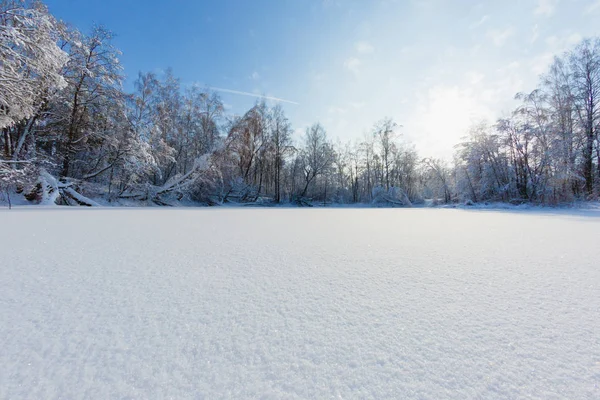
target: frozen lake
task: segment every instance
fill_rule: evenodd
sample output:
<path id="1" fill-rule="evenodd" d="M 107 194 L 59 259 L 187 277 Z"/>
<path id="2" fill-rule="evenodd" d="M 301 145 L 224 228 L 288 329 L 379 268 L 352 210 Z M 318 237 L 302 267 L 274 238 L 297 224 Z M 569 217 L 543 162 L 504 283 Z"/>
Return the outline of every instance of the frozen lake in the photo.
<path id="1" fill-rule="evenodd" d="M 23 209 L 0 210 L 0 399 L 164 398 L 185 399 L 246 398 L 380 398 L 457 399 L 473 398 L 600 399 L 600 213 L 523 211 L 519 212 L 417 209 Z"/>

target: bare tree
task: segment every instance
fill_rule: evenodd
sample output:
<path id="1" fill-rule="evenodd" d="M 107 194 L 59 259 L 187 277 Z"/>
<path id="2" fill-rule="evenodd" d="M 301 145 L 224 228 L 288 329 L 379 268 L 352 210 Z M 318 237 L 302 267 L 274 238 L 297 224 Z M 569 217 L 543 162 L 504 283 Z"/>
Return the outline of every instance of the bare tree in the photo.
<path id="1" fill-rule="evenodd" d="M 327 135 L 325 130 L 318 122 L 306 130 L 304 141 L 304 147 L 302 153 L 304 180 L 304 187 L 299 195 L 303 197 L 307 194 L 310 184 L 330 166 L 333 160 L 333 151 L 327 139 Z"/>
<path id="2" fill-rule="evenodd" d="M 596 39 L 586 39 L 570 53 L 569 61 L 573 76 L 575 103 L 579 122 L 583 131 L 584 145 L 582 154 L 583 162 L 583 174 L 585 181 L 585 188 L 588 195 L 592 195 L 594 191 L 593 157 L 594 145 L 597 140 L 600 102 L 600 40 Z M 600 161 L 600 152 L 597 160 Z"/>
<path id="3" fill-rule="evenodd" d="M 380 151 L 380 155 L 382 162 L 383 174 L 385 182 L 386 190 L 389 190 L 390 186 L 390 169 L 396 148 L 395 138 L 396 136 L 396 130 L 398 126 L 391 118 L 384 118 L 375 125 L 374 130 L 374 136 Z"/>
<path id="4" fill-rule="evenodd" d="M 290 154 L 293 150 L 291 139 L 291 126 L 280 105 L 276 105 L 272 111 L 272 122 L 270 138 L 273 154 L 274 164 L 275 202 L 279 203 L 281 200 L 281 173 L 284 166 L 286 156 Z"/>

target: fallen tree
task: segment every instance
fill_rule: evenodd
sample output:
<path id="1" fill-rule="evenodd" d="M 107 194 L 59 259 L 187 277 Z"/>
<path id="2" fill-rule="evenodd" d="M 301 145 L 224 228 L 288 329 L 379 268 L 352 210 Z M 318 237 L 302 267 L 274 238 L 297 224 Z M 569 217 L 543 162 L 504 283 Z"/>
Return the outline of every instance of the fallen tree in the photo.
<path id="1" fill-rule="evenodd" d="M 146 202 L 149 201 L 155 204 L 163 206 L 169 206 L 168 200 L 164 198 L 175 193 L 180 201 L 184 194 L 189 190 L 192 185 L 197 184 L 198 180 L 202 180 L 203 173 L 209 169 L 211 160 L 209 155 L 205 155 L 196 160 L 191 170 L 184 174 L 175 176 L 169 180 L 162 186 L 146 185 L 141 188 L 132 189 L 129 193 L 123 193 L 119 195 L 119 198 Z"/>
<path id="2" fill-rule="evenodd" d="M 99 206 L 99 204 L 75 190 L 77 181 L 58 180 L 44 169 L 41 169 L 39 176 L 38 183 L 35 188 L 35 192 L 30 192 L 27 198 L 29 199 L 38 197 L 40 205 L 55 205 L 61 203 L 68 205 L 89 206 L 87 207 Z"/>
<path id="3" fill-rule="evenodd" d="M 407 195 L 405 191 L 400 188 L 396 187 L 390 187 L 387 191 L 382 187 L 380 186 L 373 189 L 373 197 L 372 204 L 382 206 L 389 205 L 393 207 L 395 206 L 402 207 L 412 207 L 412 204 Z"/>

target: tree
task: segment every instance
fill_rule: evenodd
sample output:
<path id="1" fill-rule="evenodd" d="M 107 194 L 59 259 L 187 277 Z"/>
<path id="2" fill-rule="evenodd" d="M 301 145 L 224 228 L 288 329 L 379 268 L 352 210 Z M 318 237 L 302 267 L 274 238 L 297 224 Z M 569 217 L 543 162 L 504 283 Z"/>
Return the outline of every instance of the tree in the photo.
<path id="1" fill-rule="evenodd" d="M 264 157 L 268 144 L 268 137 L 269 119 L 268 110 L 265 102 L 261 101 L 256 103 L 244 116 L 234 119 L 231 124 L 226 142 L 227 149 L 232 152 L 232 157 L 237 165 L 239 179 L 243 182 L 243 188 L 240 187 L 242 200 L 246 200 L 250 199 L 255 200 L 259 197 L 262 186 L 265 169 L 265 161 Z"/>
<path id="2" fill-rule="evenodd" d="M 62 148 L 62 167 L 60 175 L 66 177 L 73 175 L 72 166 L 79 152 L 84 157 L 88 148 L 103 140 L 110 132 L 106 130 L 105 119 L 107 114 L 106 109 L 116 102 L 122 103 L 124 99 L 121 90 L 121 67 L 118 60 L 120 53 L 111 43 L 113 34 L 103 27 L 99 26 L 94 28 L 90 36 L 82 36 L 77 32 L 72 32 L 69 43 L 70 53 L 70 59 L 65 71 L 65 75 L 68 85 L 64 92 L 64 103 L 57 104 L 56 115 L 63 115 L 67 118 L 57 120 L 58 129 L 64 129 L 64 134 L 59 137 Z"/>
<path id="3" fill-rule="evenodd" d="M 60 71 L 67 61 L 67 55 L 57 44 L 62 27 L 48 12 L 47 7 L 38 1 L 1 0 L 0 5 L 0 58 L 1 62 L 0 75 L 0 129 L 4 130 L 5 140 L 5 155 L 10 158 L 12 151 L 18 150 L 11 139 L 7 138 L 9 132 L 6 128 L 34 116 L 43 104 L 48 92 L 65 87 L 65 81 Z"/>
<path id="4" fill-rule="evenodd" d="M 383 174 L 387 191 L 390 187 L 390 173 L 389 169 L 393 159 L 394 154 L 396 150 L 395 138 L 396 134 L 395 130 L 399 126 L 390 118 L 385 118 L 376 124 L 373 131 L 375 139 L 380 150 L 380 155 L 382 162 Z"/>
<path id="5" fill-rule="evenodd" d="M 575 129 L 576 122 L 575 101 L 573 90 L 574 86 L 568 64 L 561 57 L 555 57 L 549 71 L 543 78 L 544 89 L 546 90 L 551 122 L 554 134 L 551 143 L 551 156 L 555 163 L 557 192 L 560 200 L 572 200 L 574 194 L 579 193 L 579 182 L 575 166 L 576 150 L 575 146 L 576 142 Z"/>
<path id="6" fill-rule="evenodd" d="M 274 174 L 275 190 L 275 202 L 279 203 L 281 199 L 281 173 L 284 166 L 286 156 L 291 153 L 294 149 L 291 142 L 291 126 L 280 105 L 276 105 L 272 110 L 272 122 L 270 138 L 273 154 L 274 164 L 275 170 Z"/>
<path id="7" fill-rule="evenodd" d="M 302 153 L 302 158 L 304 181 L 304 186 L 300 194 L 301 197 L 306 196 L 310 184 L 331 165 L 333 158 L 333 152 L 331 146 L 327 140 L 327 135 L 325 130 L 318 122 L 305 130 L 304 147 Z"/>
<path id="8" fill-rule="evenodd" d="M 570 67 L 573 75 L 575 105 L 579 122 L 582 129 L 584 145 L 582 154 L 583 174 L 585 181 L 585 188 L 588 195 L 592 195 L 594 191 L 593 157 L 594 145 L 597 140 L 600 102 L 600 39 L 586 39 L 569 54 Z M 600 176 L 600 152 L 598 152 L 598 171 Z"/>
<path id="9" fill-rule="evenodd" d="M 440 191 L 443 196 L 444 203 L 448 203 L 452 200 L 452 196 L 450 186 L 450 176 L 449 169 L 441 159 L 427 158 L 423 160 L 425 168 L 425 172 L 430 174 L 429 180 L 433 183 L 438 183 L 433 187 L 436 197 Z"/>

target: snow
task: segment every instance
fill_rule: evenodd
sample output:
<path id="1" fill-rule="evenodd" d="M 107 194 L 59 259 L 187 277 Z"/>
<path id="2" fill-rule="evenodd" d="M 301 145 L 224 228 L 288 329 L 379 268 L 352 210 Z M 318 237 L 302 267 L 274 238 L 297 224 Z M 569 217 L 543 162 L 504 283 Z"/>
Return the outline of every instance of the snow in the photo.
<path id="1" fill-rule="evenodd" d="M 92 209 L 19 207 L 0 211 L 0 399 L 157 398 L 192 399 L 235 398 L 377 398 L 454 399 L 477 398 L 600 399 L 600 211 L 492 211 L 440 209 Z"/>

